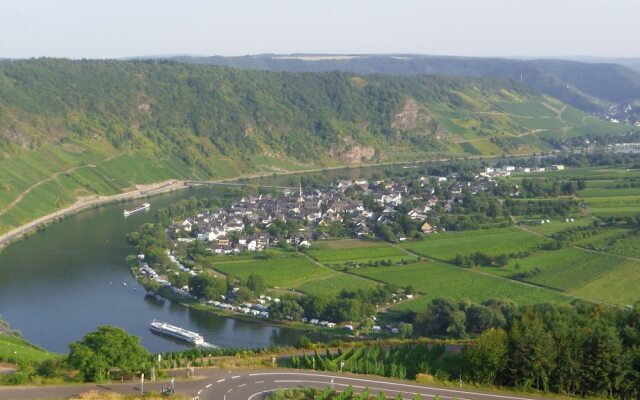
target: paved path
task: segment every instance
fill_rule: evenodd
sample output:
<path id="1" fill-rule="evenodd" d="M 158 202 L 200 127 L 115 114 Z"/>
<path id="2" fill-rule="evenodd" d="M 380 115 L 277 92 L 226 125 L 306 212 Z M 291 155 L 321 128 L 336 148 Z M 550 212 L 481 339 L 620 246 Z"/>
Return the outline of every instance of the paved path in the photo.
<path id="1" fill-rule="evenodd" d="M 472 389 L 442 388 L 403 381 L 371 376 L 304 370 L 246 370 L 226 371 L 215 369 L 200 369 L 195 371 L 200 378 L 187 380 L 175 381 L 175 393 L 184 394 L 204 400 L 255 400 L 264 399 L 268 393 L 278 389 L 310 387 L 321 389 L 331 386 L 337 391 L 342 391 L 350 385 L 356 393 L 368 388 L 371 396 L 383 391 L 388 397 L 395 397 L 401 393 L 405 399 L 412 399 L 417 393 L 424 399 L 433 399 L 436 395 L 445 400 L 455 399 L 466 400 L 517 400 L 540 399 L 544 397 L 514 395 L 507 393 L 483 391 Z M 42 387 L 0 387 L 0 399 L 63 398 L 92 390 L 132 394 L 139 393 L 141 388 L 139 383 Z M 150 390 L 158 391 L 162 385 L 170 386 L 170 383 L 144 383 L 145 391 Z"/>

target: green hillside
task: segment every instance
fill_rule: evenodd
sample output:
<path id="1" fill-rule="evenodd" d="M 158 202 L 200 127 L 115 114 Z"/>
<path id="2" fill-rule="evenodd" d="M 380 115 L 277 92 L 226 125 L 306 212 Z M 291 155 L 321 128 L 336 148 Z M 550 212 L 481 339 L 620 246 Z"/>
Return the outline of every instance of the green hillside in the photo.
<path id="1" fill-rule="evenodd" d="M 597 133 L 615 133 L 624 128 L 587 117 L 579 111 L 512 81 L 424 76 L 407 77 L 371 75 L 361 76 L 342 72 L 312 73 L 261 72 L 167 62 L 145 61 L 80 61 L 41 59 L 0 62 L 0 233 L 73 203 L 80 196 L 116 194 L 137 185 L 175 178 L 225 178 L 255 172 L 273 172 L 362 163 L 440 158 L 455 155 L 494 155 L 538 152 L 551 148 L 547 139 Z"/>
<path id="2" fill-rule="evenodd" d="M 260 55 L 229 57 L 196 57 L 182 56 L 171 58 L 182 62 L 225 66 L 238 68 L 279 71 L 300 71 L 315 72 L 339 70 L 362 74 L 380 73 L 384 74 L 407 75 L 437 74 L 444 76 L 498 78 L 518 80 L 535 90 L 554 97 L 585 111 L 603 111 L 611 104 L 636 104 L 636 114 L 640 98 L 640 74 L 637 69 L 637 59 L 588 60 L 586 62 L 552 59 L 529 60 L 496 58 L 436 56 L 408 54 L 384 55 L 361 55 L 334 57 L 327 55 L 296 54 L 283 56 L 282 55 Z"/>

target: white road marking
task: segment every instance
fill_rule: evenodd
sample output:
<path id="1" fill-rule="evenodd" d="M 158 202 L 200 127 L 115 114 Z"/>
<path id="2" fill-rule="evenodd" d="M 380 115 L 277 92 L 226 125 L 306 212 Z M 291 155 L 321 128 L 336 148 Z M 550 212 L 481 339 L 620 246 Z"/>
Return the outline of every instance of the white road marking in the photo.
<path id="1" fill-rule="evenodd" d="M 242 376 L 238 375 L 236 376 L 232 376 L 231 379 L 237 379 L 241 377 Z"/>
<path id="2" fill-rule="evenodd" d="M 210 383 L 206 385 L 205 388 L 209 388 L 213 385 Z"/>
<path id="3" fill-rule="evenodd" d="M 245 384 L 241 384 L 237 387 L 240 387 L 238 388 L 246 386 L 246 382 Z"/>
<path id="4" fill-rule="evenodd" d="M 227 390 L 227 393 L 229 393 L 234 389 L 232 388 L 231 388 Z"/>
<path id="5" fill-rule="evenodd" d="M 198 395 L 200 395 L 201 394 L 203 390 L 202 389 L 198 391 L 197 394 Z"/>
<path id="6" fill-rule="evenodd" d="M 264 381 L 256 381 L 255 384 L 265 383 L 264 382 Z"/>
<path id="7" fill-rule="evenodd" d="M 225 381 L 227 379 L 224 378 L 219 380 L 218 379 L 217 383 L 220 383 Z"/>
<path id="8" fill-rule="evenodd" d="M 532 400 L 528 398 L 518 397 L 503 395 L 457 390 L 436 388 L 432 387 L 398 383 L 381 380 L 376 380 L 356 378 L 332 375 L 301 373 L 253 373 L 248 376 L 281 375 L 286 375 L 309 376 L 314 377 L 335 378 L 339 379 L 364 382 L 382 384 L 386 384 L 416 389 L 428 389 L 437 390 L 443 392 L 460 393 L 472 395 L 491 397 L 516 400 Z"/>

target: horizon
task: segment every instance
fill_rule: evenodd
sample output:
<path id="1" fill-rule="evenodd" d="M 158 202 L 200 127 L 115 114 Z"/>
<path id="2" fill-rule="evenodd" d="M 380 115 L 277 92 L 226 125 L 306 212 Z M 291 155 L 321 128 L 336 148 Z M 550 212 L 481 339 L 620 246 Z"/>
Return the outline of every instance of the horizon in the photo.
<path id="1" fill-rule="evenodd" d="M 326 53 L 312 52 L 304 52 L 282 53 L 263 52 L 259 53 L 231 55 L 186 53 L 146 54 L 118 57 L 80 57 L 58 56 L 0 57 L 4 61 L 13 61 L 43 59 L 58 59 L 75 61 L 88 60 L 106 60 L 125 61 L 155 59 L 167 59 L 183 57 L 194 58 L 213 58 L 217 57 L 226 58 L 259 57 L 289 57 L 293 58 L 300 57 L 322 56 L 327 57 L 351 57 L 356 58 L 404 56 L 402 57 L 447 58 L 490 59 L 519 60 L 525 61 L 546 60 L 559 60 L 590 63 L 601 61 L 603 63 L 613 63 L 617 60 L 628 61 L 640 61 L 640 56 L 601 56 L 585 54 L 565 55 L 515 55 L 511 56 L 489 55 L 466 55 L 419 53 L 395 53 L 391 52 L 379 53 L 344 53 L 330 52 Z"/>
<path id="2" fill-rule="evenodd" d="M 0 58 L 17 59 L 45 57 L 79 59 L 116 59 L 173 55 L 199 55 L 231 57 L 266 54 L 401 54 L 493 58 L 639 58 L 633 38 L 640 36 L 640 27 L 634 19 L 640 12 L 640 4 L 631 0 L 619 0 L 612 4 L 596 0 L 569 0 L 558 2 L 550 0 L 528 1 L 491 0 L 479 3 L 469 0 L 458 0 L 445 4 L 431 1 L 407 0 L 392 4 L 379 0 L 326 1 L 301 4 L 293 0 L 262 2 L 251 0 L 219 4 L 201 0 L 195 0 L 184 6 L 165 0 L 139 0 L 132 4 L 122 0 L 83 2 L 79 0 L 63 0 L 53 3 L 42 0 L 13 0 L 4 5 L 0 35 L 13 39 L 0 42 Z"/>

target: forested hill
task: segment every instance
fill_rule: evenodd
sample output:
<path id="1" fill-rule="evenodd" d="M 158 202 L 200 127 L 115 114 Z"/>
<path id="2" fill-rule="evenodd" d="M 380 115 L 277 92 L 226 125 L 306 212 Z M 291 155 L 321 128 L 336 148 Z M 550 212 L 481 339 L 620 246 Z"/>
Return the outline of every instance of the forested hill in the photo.
<path id="1" fill-rule="evenodd" d="M 282 71 L 302 71 L 315 72 L 337 70 L 364 74 L 375 73 L 406 75 L 437 74 L 446 76 L 507 78 L 517 80 L 540 92 L 550 95 L 587 112 L 602 111 L 612 104 L 631 104 L 640 102 L 640 72 L 626 66 L 603 62 L 593 63 L 559 60 L 527 60 L 492 58 L 435 56 L 415 55 L 362 55 L 332 58 L 328 56 L 300 55 L 287 56 L 273 55 L 259 55 L 235 57 L 197 57 L 179 56 L 172 59 L 184 62 L 225 66 L 250 69 Z M 620 61 L 631 63 L 633 59 Z"/>
<path id="2" fill-rule="evenodd" d="M 356 75 L 342 72 L 318 73 L 260 72 L 181 63 L 146 61 L 80 61 L 40 59 L 0 62 L 0 232 L 72 203 L 79 196 L 114 194 L 138 184 L 174 178 L 220 178 L 258 171 L 300 170 L 317 166 L 434 158 L 456 155 L 499 155 L 505 153 L 528 153 L 550 150 L 550 141 L 584 135 L 617 133 L 623 128 L 591 118 L 549 96 L 544 96 L 515 81 L 414 76 Z"/>

